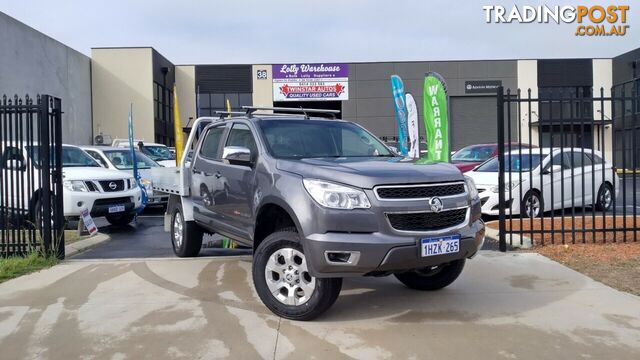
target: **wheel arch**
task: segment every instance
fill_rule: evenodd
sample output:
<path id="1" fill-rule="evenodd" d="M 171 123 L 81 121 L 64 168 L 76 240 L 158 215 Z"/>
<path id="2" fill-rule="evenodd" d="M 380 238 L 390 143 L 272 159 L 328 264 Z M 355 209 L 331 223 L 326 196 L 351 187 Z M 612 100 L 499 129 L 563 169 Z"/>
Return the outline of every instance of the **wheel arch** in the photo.
<path id="1" fill-rule="evenodd" d="M 276 198 L 271 198 L 264 201 L 257 210 L 253 230 L 253 246 L 254 250 L 258 247 L 261 242 L 270 234 L 280 229 L 295 227 L 296 231 L 300 233 L 302 229 L 299 222 L 293 210 L 285 203 Z"/>

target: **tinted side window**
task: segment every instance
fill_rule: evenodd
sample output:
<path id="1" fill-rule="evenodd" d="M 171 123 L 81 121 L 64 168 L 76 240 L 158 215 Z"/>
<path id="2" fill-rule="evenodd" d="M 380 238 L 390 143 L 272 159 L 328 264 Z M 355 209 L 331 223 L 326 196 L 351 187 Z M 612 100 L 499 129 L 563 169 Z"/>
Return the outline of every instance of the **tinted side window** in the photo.
<path id="1" fill-rule="evenodd" d="M 2 168 L 6 168 L 7 166 L 7 162 L 11 160 L 16 160 L 21 162 L 24 163 L 24 155 L 23 157 L 21 150 L 16 147 L 9 146 L 5 149 L 1 162 Z"/>
<path id="2" fill-rule="evenodd" d="M 217 159 L 219 158 L 218 154 L 219 146 L 224 130 L 223 126 L 213 128 L 208 131 L 201 148 L 200 153 L 202 156 L 211 159 Z"/>
<path id="3" fill-rule="evenodd" d="M 255 156 L 257 153 L 257 147 L 253 136 L 248 126 L 240 123 L 233 124 L 233 126 L 229 134 L 226 146 L 236 146 L 248 148 L 251 152 L 252 156 Z"/>
<path id="4" fill-rule="evenodd" d="M 571 165 L 569 159 L 568 154 L 564 153 L 562 154 L 558 154 L 553 157 L 552 160 L 551 164 L 554 165 L 561 165 L 563 169 L 569 169 Z"/>
<path id="5" fill-rule="evenodd" d="M 603 162 L 603 161 L 601 157 L 595 154 L 593 154 L 593 158 L 594 162 L 596 165 L 604 163 Z"/>
<path id="6" fill-rule="evenodd" d="M 582 162 L 584 166 L 592 166 L 592 161 L 589 154 L 583 153 Z"/>
<path id="7" fill-rule="evenodd" d="M 583 158 L 582 156 L 583 154 L 579 152 L 573 152 L 572 155 L 572 167 L 575 168 L 579 168 L 583 166 Z"/>

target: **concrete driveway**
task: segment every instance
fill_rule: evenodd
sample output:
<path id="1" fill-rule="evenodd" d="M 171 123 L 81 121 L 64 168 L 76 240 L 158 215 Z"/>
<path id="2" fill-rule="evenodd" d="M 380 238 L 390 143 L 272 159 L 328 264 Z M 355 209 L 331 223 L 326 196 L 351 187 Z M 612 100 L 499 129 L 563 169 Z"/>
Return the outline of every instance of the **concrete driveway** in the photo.
<path id="1" fill-rule="evenodd" d="M 479 359 L 640 359 L 640 298 L 607 287 L 536 254 L 484 252 L 469 263 L 461 278 L 449 288 L 433 293 L 416 292 L 405 288 L 393 278 L 360 278 L 345 281 L 341 297 L 326 315 L 314 322 L 293 322 L 274 317 L 258 300 L 250 281 L 250 259 L 245 257 L 103 261 L 69 261 L 45 271 L 0 284 L 0 348 L 4 359 L 39 358 L 61 359 L 226 358 L 244 359 L 265 358 L 311 358 L 326 359 L 349 358 L 378 359 L 392 358 Z"/>

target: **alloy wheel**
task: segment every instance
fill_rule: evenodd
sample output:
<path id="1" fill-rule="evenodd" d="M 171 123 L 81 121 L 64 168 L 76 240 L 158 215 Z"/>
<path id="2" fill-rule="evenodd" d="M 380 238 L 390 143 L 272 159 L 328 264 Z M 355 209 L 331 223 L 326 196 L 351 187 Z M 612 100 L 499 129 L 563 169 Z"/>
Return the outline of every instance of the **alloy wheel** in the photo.
<path id="1" fill-rule="evenodd" d="M 176 212 L 174 219 L 173 228 L 173 238 L 175 246 L 178 250 L 182 245 L 183 239 L 183 225 L 182 216 L 180 212 Z"/>
<path id="2" fill-rule="evenodd" d="M 603 189 L 602 194 L 600 200 L 601 206 L 603 209 L 607 209 L 611 206 L 613 197 L 612 196 L 611 189 L 607 186 L 606 185 Z"/>
<path id="3" fill-rule="evenodd" d="M 541 209 L 540 199 L 534 194 L 530 194 L 525 202 L 525 207 L 526 215 L 531 218 L 537 217 L 540 213 Z"/>
<path id="4" fill-rule="evenodd" d="M 290 248 L 282 248 L 275 251 L 268 259 L 265 269 L 265 274 L 266 282 L 270 292 L 277 300 L 286 305 L 297 306 L 304 304 L 309 300 L 315 291 L 316 279 L 310 275 L 304 254 L 296 249 Z"/>

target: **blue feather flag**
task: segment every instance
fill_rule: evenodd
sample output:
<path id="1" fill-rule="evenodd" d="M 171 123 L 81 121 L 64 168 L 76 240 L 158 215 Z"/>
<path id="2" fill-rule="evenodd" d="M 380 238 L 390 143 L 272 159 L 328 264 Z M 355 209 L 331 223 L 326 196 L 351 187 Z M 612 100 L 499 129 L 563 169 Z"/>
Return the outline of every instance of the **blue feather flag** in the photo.
<path id="1" fill-rule="evenodd" d="M 397 124 L 398 128 L 398 148 L 401 155 L 407 156 L 409 152 L 407 145 L 408 133 L 408 119 L 404 86 L 400 77 L 396 75 L 391 75 L 391 81 L 392 91 Z"/>
<path id="2" fill-rule="evenodd" d="M 130 104 L 130 109 L 128 119 L 128 131 L 129 145 L 131 153 L 131 157 L 133 165 L 133 174 L 135 181 L 137 185 L 141 190 L 141 206 L 135 210 L 139 215 L 144 209 L 148 201 L 148 197 L 146 189 L 141 183 L 141 177 L 138 170 L 138 163 L 136 158 L 136 154 L 134 142 L 133 131 L 133 125 L 132 112 L 133 104 Z"/>

